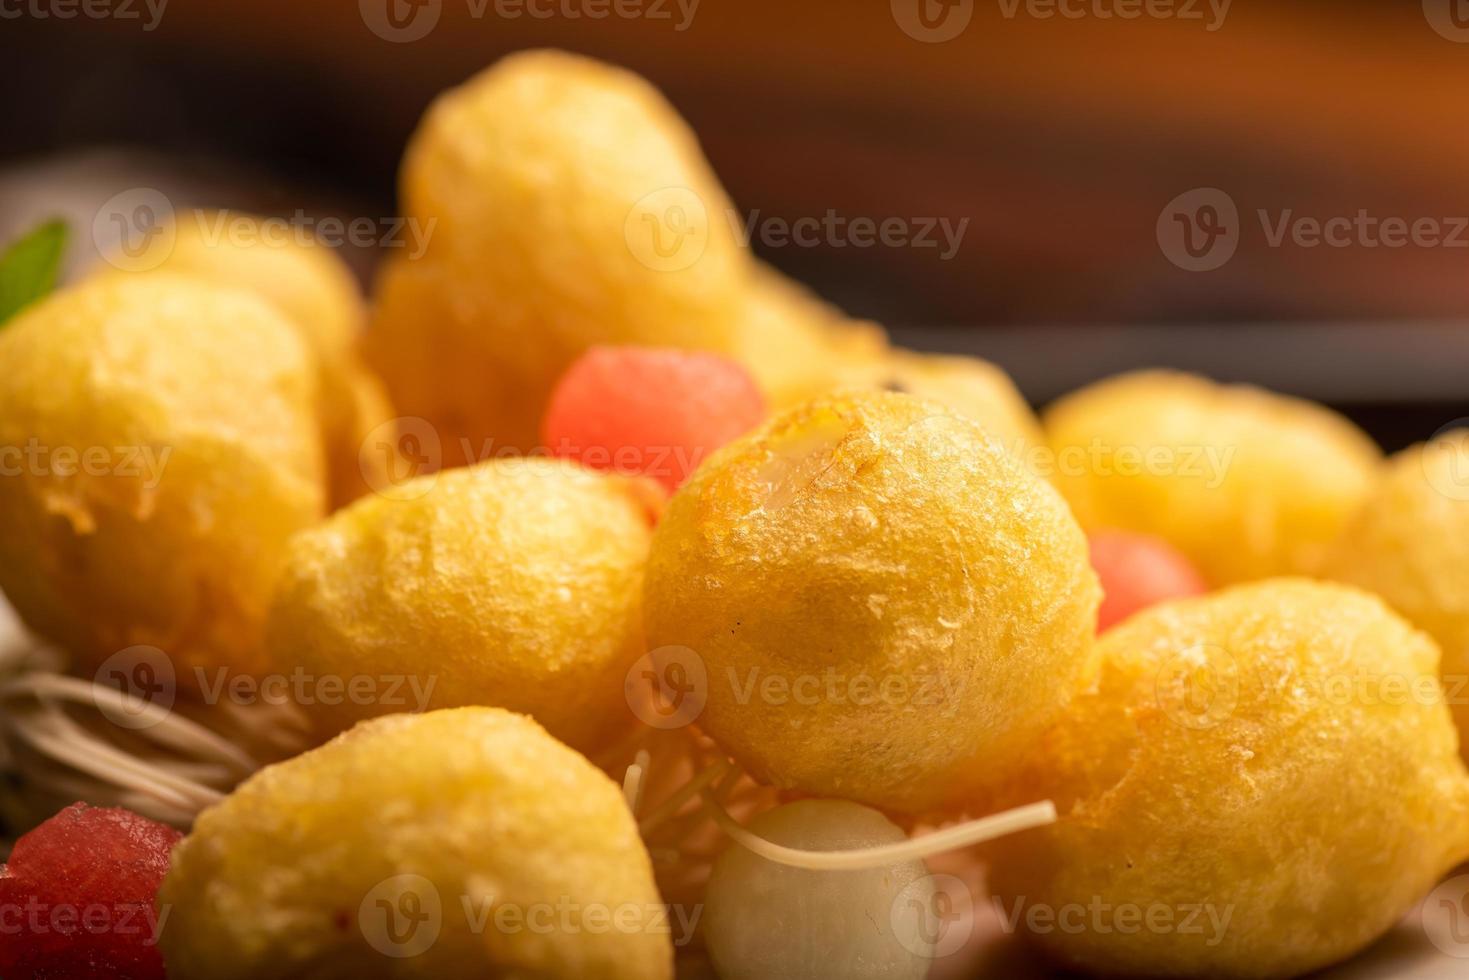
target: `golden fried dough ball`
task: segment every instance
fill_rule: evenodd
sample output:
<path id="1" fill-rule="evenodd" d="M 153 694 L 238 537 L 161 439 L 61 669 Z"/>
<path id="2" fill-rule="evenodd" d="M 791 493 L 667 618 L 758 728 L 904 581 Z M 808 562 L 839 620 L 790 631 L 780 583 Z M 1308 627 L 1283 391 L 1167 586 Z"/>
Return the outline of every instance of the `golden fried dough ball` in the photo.
<path id="1" fill-rule="evenodd" d="M 1223 386 L 1191 375 L 1147 370 L 1107 379 L 1063 398 L 1044 414 L 1056 483 L 1085 529 L 1112 528 L 1157 535 L 1180 549 L 1215 586 L 1283 574 L 1314 574 L 1327 548 L 1369 494 L 1380 469 L 1381 454 L 1371 439 L 1342 417 L 1318 405 L 1245 386 Z"/>
<path id="2" fill-rule="evenodd" d="M 532 715 L 555 736 L 583 750 L 592 751 L 633 720 L 624 697 L 624 674 L 643 651 L 640 590 L 651 537 L 650 517 L 634 482 L 558 460 L 522 457 L 445 471 L 400 485 L 391 495 L 365 498 L 294 539 L 269 618 L 267 645 L 276 670 L 320 678 L 365 678 L 356 696 L 330 694 L 305 707 L 322 735 L 336 734 L 360 719 L 402 710 L 482 704 L 509 708 Z M 403 678 L 389 701 L 385 678 Z"/>
<path id="3" fill-rule="evenodd" d="M 161 647 L 185 676 L 192 667 L 258 667 L 260 632 L 274 579 L 289 536 L 322 516 L 325 496 L 313 361 L 293 328 L 271 307 L 250 294 L 162 273 L 143 278 L 97 278 L 37 303 L 0 331 L 0 448 L 6 465 L 0 487 L 0 586 L 32 629 L 69 647 L 85 671 L 134 643 Z"/>
<path id="4" fill-rule="evenodd" d="M 147 249 L 116 264 L 131 274 L 159 271 L 189 275 L 251 291 L 266 299 L 294 325 L 319 362 L 322 419 L 333 502 L 342 505 L 366 491 L 374 474 L 363 474 L 358 454 L 362 441 L 373 428 L 393 417 L 382 383 L 364 364 L 358 348 L 366 321 L 366 307 L 358 285 L 344 262 L 329 248 L 303 236 L 304 232 L 281 219 L 268 219 L 238 211 L 191 210 L 180 212 L 174 221 L 149 238 Z"/>
<path id="5" fill-rule="evenodd" d="M 897 350 L 891 354 L 884 367 L 886 387 L 941 403 L 956 412 L 979 422 L 997 438 L 1005 449 L 1018 459 L 1028 460 L 1031 450 L 1046 443 L 1037 417 L 1007 374 L 998 366 L 978 358 L 958 355 L 939 355 Z"/>
<path id="6" fill-rule="evenodd" d="M 550 737 L 530 719 L 498 709 L 464 708 L 369 721 L 316 750 L 263 770 L 198 819 L 192 834 L 179 845 L 158 901 L 172 912 L 161 939 L 167 970 L 173 980 L 249 978 L 278 975 L 307 978 L 530 976 L 573 980 L 667 980 L 672 977 L 672 947 L 647 853 L 619 788 L 582 757 Z"/>
<path id="7" fill-rule="evenodd" d="M 430 266 L 441 294 L 431 301 L 452 314 L 435 325 L 436 348 L 421 328 L 426 315 L 413 301 L 384 302 L 376 311 L 368 345 L 400 409 L 477 442 L 489 437 L 525 451 L 535 445 L 538 416 L 559 373 L 590 345 L 618 343 L 733 350 L 739 307 L 752 267 L 731 220 L 731 204 L 701 153 L 693 133 L 653 87 L 632 73 L 574 55 L 547 50 L 514 54 L 440 97 L 428 111 L 404 154 L 400 188 L 404 211 L 428 230 L 428 252 L 416 261 L 402 257 L 385 274 L 398 277 L 401 264 Z M 488 395 L 486 388 L 513 392 L 518 403 Z M 442 389 L 420 400 L 426 386 Z"/>
<path id="8" fill-rule="evenodd" d="M 1442 675 L 1446 693 L 1462 735 L 1469 732 L 1469 430 L 1458 429 L 1396 455 L 1391 461 L 1385 477 L 1356 520 L 1347 527 L 1326 565 L 1325 574 L 1376 592 L 1439 642 L 1443 653 Z"/>
<path id="9" fill-rule="evenodd" d="M 991 884 L 999 903 L 1046 950 L 1064 963 L 1099 974 L 1165 977 L 1284 977 L 1301 975 L 1346 958 L 1385 932 L 1469 850 L 1469 778 L 1457 754 L 1457 737 L 1436 681 L 1438 648 L 1374 597 L 1345 586 L 1280 578 L 1147 609 L 1101 636 L 1099 677 L 1043 740 L 1013 794 L 1019 799 L 1053 798 L 1062 814 L 1059 823 L 993 844 Z"/>
<path id="10" fill-rule="evenodd" d="M 985 425 L 1019 459 L 1046 443 L 1037 418 L 1012 381 L 999 367 L 975 357 L 935 355 L 890 348 L 884 331 L 877 324 L 849 319 L 839 310 L 769 267 L 759 266 L 741 324 L 738 357 L 746 364 L 777 411 L 841 389 L 884 389 L 908 393 L 940 403 Z"/>
<path id="11" fill-rule="evenodd" d="M 961 804 L 975 788 L 989 780 L 1059 711 L 1084 671 L 1100 594 L 1083 535 L 1055 490 L 1017 465 L 977 424 L 937 405 L 897 393 L 840 393 L 791 410 L 712 456 L 674 497 L 655 534 L 645 595 L 650 646 L 690 648 L 707 668 L 707 703 L 697 722 L 756 777 L 780 786 L 911 813 Z"/>
<path id="12" fill-rule="evenodd" d="M 446 466 L 459 466 L 494 458 L 508 451 L 528 452 L 539 440 L 527 437 L 538 430 L 550 392 L 541 389 L 540 379 L 563 368 L 559 351 L 530 339 L 515 354 L 522 363 L 536 361 L 538 369 L 524 372 L 499 369 L 504 357 L 498 349 L 505 339 L 490 329 L 441 264 L 395 256 L 382 264 L 374 287 L 374 326 L 367 335 L 370 355 L 391 388 L 393 402 L 403 413 L 428 421 L 438 436 L 442 462 Z"/>
<path id="13" fill-rule="evenodd" d="M 321 245 L 284 219 L 267 219 L 244 211 L 191 209 L 178 212 L 169 225 L 149 237 L 146 250 L 119 263 L 127 270 L 142 272 L 156 269 L 200 277 L 261 294 L 296 325 L 313 351 L 335 357 L 354 348 L 365 322 L 365 304 L 349 269 L 329 247 Z"/>
<path id="14" fill-rule="evenodd" d="M 757 264 L 754 279 L 746 293 L 737 336 L 736 356 L 750 370 L 774 410 L 781 410 L 845 387 L 880 387 L 889 349 L 884 331 L 876 324 L 848 319 L 842 312 L 769 266 Z"/>

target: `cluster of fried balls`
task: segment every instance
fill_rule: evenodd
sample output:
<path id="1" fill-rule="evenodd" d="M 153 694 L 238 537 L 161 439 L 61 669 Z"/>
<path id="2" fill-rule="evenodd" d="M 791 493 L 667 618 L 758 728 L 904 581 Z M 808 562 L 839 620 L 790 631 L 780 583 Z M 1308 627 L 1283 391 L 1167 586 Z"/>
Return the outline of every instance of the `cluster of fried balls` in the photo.
<path id="1" fill-rule="evenodd" d="M 109 976 L 672 978 L 676 952 L 648 851 L 618 781 L 589 760 L 640 728 L 627 691 L 649 649 L 697 662 L 693 725 L 743 771 L 787 800 L 750 826 L 773 843 L 822 851 L 894 845 L 924 825 L 1050 799 L 1056 822 L 984 845 L 993 896 L 1036 906 L 1227 909 L 1224 930 L 1032 929 L 1031 941 L 1065 966 L 1093 974 L 1180 977 L 1293 977 L 1346 959 L 1381 936 L 1469 852 L 1469 783 L 1449 702 L 1469 669 L 1469 441 L 1453 432 L 1386 463 L 1369 437 L 1323 406 L 1165 371 L 1127 374 L 1070 394 L 1038 420 L 1001 369 L 979 360 L 904 352 L 756 261 L 730 232 L 729 202 L 689 129 L 649 84 L 622 70 L 558 52 L 511 56 L 434 102 L 407 148 L 401 205 L 434 232 L 422 257 L 389 257 L 366 304 L 329 248 L 205 237 L 207 214 L 182 212 L 154 257 L 109 266 L 33 305 L 0 330 L 0 446 L 52 451 L 0 477 L 0 587 L 32 631 L 66 650 L 83 678 L 139 645 L 164 650 L 180 697 L 198 697 L 217 673 L 367 680 L 300 704 L 319 746 L 261 771 L 200 817 L 183 839 L 123 812 L 72 808 L 23 837 L 0 881 L 0 897 L 169 910 L 152 951 L 91 931 L 26 933 L 0 941 L 4 977 L 72 976 L 56 964 L 110 962 Z M 699 940 L 719 977 L 925 977 L 932 960 L 902 902 L 935 897 L 922 860 L 861 872 L 788 868 L 732 842 L 712 868 Z M 157 470 L 124 466 L 123 450 L 146 449 Z M 64 466 L 56 447 L 103 451 Z"/>

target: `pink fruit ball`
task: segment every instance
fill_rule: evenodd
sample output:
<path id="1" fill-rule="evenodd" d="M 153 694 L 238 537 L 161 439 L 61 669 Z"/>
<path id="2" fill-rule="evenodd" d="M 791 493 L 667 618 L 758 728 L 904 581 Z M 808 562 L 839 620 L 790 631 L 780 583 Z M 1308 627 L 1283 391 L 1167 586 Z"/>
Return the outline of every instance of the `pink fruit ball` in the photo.
<path id="1" fill-rule="evenodd" d="M 171 851 L 181 838 L 179 832 L 123 809 L 103 809 L 76 802 L 19 839 L 0 875 L 0 975 L 7 980 L 88 980 L 106 978 L 121 980 L 162 980 L 166 974 L 157 941 L 162 919 L 154 906 L 155 896 L 168 870 Z"/>
<path id="2" fill-rule="evenodd" d="M 576 360 L 556 384 L 543 424 L 543 438 L 552 455 L 574 459 L 592 468 L 651 477 L 672 492 L 709 454 L 760 423 L 767 412 L 762 394 L 742 365 L 715 354 L 671 349 L 636 347 L 594 347 Z"/>
<path id="3" fill-rule="evenodd" d="M 1147 607 L 1170 599 L 1203 594 L 1208 588 L 1200 574 L 1184 556 L 1165 541 L 1149 535 L 1107 530 L 1089 533 L 1090 560 L 1100 579 L 1104 592 L 1104 598 L 1098 614 L 1098 631 L 1103 631 Z"/>

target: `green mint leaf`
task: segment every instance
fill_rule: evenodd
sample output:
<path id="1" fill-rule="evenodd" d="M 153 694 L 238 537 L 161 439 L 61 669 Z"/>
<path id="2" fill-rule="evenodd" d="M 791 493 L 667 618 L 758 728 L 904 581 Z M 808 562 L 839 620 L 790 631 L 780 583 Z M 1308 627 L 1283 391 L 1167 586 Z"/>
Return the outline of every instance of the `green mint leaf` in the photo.
<path id="1" fill-rule="evenodd" d="M 44 223 L 13 243 L 0 257 L 0 329 L 21 310 L 50 293 L 56 284 L 69 235 L 67 224 L 59 219 Z"/>

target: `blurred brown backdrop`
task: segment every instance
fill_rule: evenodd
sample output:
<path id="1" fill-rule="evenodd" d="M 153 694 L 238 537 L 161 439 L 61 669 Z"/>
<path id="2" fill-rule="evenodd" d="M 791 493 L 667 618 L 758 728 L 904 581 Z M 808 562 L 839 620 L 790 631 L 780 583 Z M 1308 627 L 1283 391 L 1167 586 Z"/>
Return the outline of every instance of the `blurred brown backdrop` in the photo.
<path id="1" fill-rule="evenodd" d="M 964 223 L 958 247 L 857 247 L 828 239 L 812 247 L 754 242 L 767 258 L 857 313 L 877 317 L 925 345 L 997 355 L 1037 400 L 1104 371 L 1136 363 L 1176 363 L 1347 403 L 1390 443 L 1462 414 L 1469 341 L 1458 320 L 1469 312 L 1469 98 L 1469 2 L 1454 0 L 1373 4 L 1198 0 L 806 0 L 267 0 L 168 0 L 150 28 L 145 0 L 129 0 L 139 17 L 57 17 L 57 0 L 8 0 L 0 57 L 13 71 L 3 151 L 7 168 L 91 146 L 147 147 L 188 174 L 260 208 L 319 207 L 366 215 L 392 215 L 395 166 L 408 132 L 431 97 L 511 49 L 551 44 L 618 61 L 652 78 L 691 121 L 743 213 L 761 220 L 837 217 Z M 1171 260 L 1158 235 L 1171 201 L 1196 187 L 1221 190 L 1237 210 L 1234 256 L 1212 271 L 1188 271 Z M 1301 218 L 1355 222 L 1338 243 L 1270 242 L 1269 228 Z M 1440 241 L 1384 244 L 1380 221 L 1433 222 Z"/>

